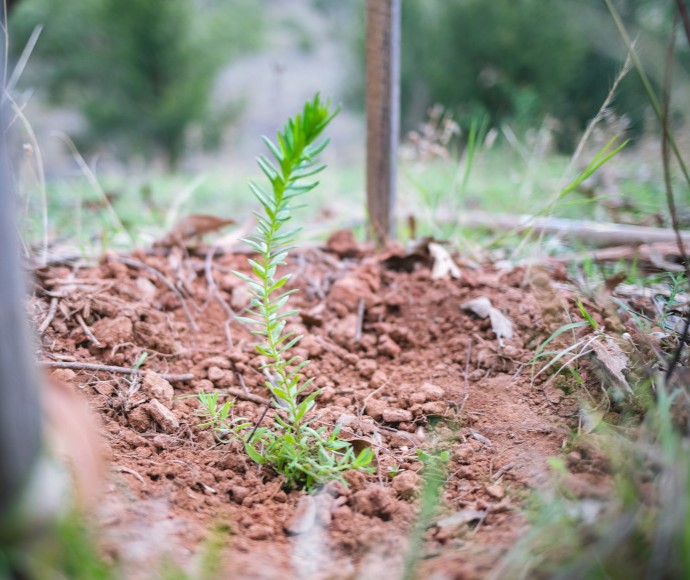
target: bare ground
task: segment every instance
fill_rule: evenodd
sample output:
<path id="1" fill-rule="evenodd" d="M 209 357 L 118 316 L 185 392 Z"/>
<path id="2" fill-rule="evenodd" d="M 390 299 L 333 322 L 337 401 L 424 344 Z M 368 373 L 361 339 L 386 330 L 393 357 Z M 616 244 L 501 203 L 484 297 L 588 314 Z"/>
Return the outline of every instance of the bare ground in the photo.
<path id="1" fill-rule="evenodd" d="M 196 393 L 231 390 L 236 396 L 235 414 L 257 421 L 265 407 L 259 402 L 268 397 L 252 335 L 232 317 L 249 303 L 246 285 L 230 273 L 232 269 L 247 270 L 246 254 L 208 255 L 204 250 L 186 253 L 177 248 L 106 257 L 96 266 L 59 265 L 38 271 L 34 309 L 44 361 L 90 363 L 131 367 L 145 350 L 144 378 L 93 370 L 53 370 L 54 375 L 80 393 L 99 417 L 110 466 L 95 518 L 103 552 L 119 563 L 126 578 L 152 578 L 162 558 L 174 561 L 196 577 L 203 543 L 213 529 L 225 524 L 222 578 L 398 578 L 417 513 L 422 466 L 416 450 L 449 450 L 448 476 L 437 518 L 428 523 L 419 578 L 486 578 L 528 527 L 522 509 L 529 494 L 549 489 L 548 457 L 559 454 L 578 422 L 579 402 L 540 377 L 533 384 L 531 359 L 537 346 L 563 323 L 564 309 L 575 311 L 574 298 L 544 270 L 478 268 L 462 264 L 462 277 L 431 280 L 431 261 L 425 252 L 410 255 L 395 247 L 380 255 L 356 245 L 348 232 L 337 232 L 325 247 L 301 250 L 290 257 L 291 286 L 300 290 L 291 303 L 302 310 L 291 325 L 304 336 L 295 353 L 314 362 L 306 370 L 323 392 L 317 401 L 318 422 L 328 426 L 343 425 L 342 435 L 376 450 L 376 474 L 347 473 L 347 486 L 332 482 L 312 498 L 300 491 L 282 489 L 282 479 L 267 468 L 253 465 L 237 443 L 218 445 L 210 430 L 198 428 Z M 489 321 L 461 308 L 464 303 L 481 295 L 486 297 L 513 322 L 513 337 L 498 343 Z M 608 487 L 607 477 L 577 450 L 568 459 L 581 464 L 569 485 L 580 496 Z M 163 373 L 192 374 L 191 380 L 162 380 Z M 439 519 L 458 513 L 455 524 Z"/>

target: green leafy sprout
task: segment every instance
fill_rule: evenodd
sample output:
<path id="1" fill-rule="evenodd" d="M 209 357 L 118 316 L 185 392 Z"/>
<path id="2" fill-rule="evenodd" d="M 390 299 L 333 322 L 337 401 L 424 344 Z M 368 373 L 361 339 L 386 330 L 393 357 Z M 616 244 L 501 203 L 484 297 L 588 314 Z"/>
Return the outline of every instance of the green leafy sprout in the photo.
<path id="1" fill-rule="evenodd" d="M 265 156 L 258 157 L 258 165 L 272 186 L 270 192 L 254 183 L 250 184 L 251 190 L 261 205 L 262 211 L 256 212 L 257 226 L 254 234 L 244 240 L 259 256 L 249 260 L 254 276 L 234 272 L 238 277 L 247 283 L 252 297 L 247 315 L 237 319 L 254 327 L 252 333 L 264 339 L 255 349 L 266 359 L 261 368 L 267 377 L 266 386 L 270 390 L 276 409 L 274 427 L 257 427 L 245 437 L 245 451 L 257 463 L 269 465 L 285 477 L 285 487 L 302 487 L 309 489 L 328 480 L 341 477 L 342 472 L 352 469 L 367 469 L 373 458 L 372 449 L 366 449 L 356 456 L 350 444 L 338 438 L 339 427 L 329 434 L 326 427 L 312 428 L 310 415 L 320 391 L 307 392 L 314 378 L 305 380 L 301 373 L 310 361 L 288 356 L 290 351 L 302 337 L 285 330 L 287 320 L 299 311 L 286 309 L 290 295 L 296 290 L 283 290 L 291 275 L 277 275 L 278 268 L 285 264 L 289 251 L 293 250 L 299 228 L 286 229 L 297 197 L 314 189 L 319 183 L 304 181 L 325 169 L 316 158 L 327 147 L 328 140 L 316 141 L 338 111 L 330 112 L 330 102 L 322 103 L 318 94 L 306 103 L 302 112 L 290 120 L 277 135 L 277 144 L 264 137 L 265 142 L 273 157 L 273 162 Z"/>
<path id="2" fill-rule="evenodd" d="M 197 395 L 200 406 L 194 413 L 205 422 L 198 425 L 199 428 L 207 428 L 212 427 L 217 440 L 222 443 L 228 443 L 240 436 L 241 432 L 250 427 L 250 423 L 243 417 L 233 417 L 231 412 L 234 405 L 234 401 L 230 400 L 219 406 L 218 398 L 220 393 L 214 392 L 212 393 L 201 393 Z"/>

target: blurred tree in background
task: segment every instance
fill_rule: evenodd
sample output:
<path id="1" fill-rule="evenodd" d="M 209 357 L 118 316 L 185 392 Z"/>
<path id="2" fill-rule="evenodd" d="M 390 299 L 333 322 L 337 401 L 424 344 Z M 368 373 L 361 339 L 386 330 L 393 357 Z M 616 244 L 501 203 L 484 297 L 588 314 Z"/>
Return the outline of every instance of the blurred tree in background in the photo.
<path id="1" fill-rule="evenodd" d="M 219 139 L 219 132 L 230 119 L 231 109 L 214 110 L 211 103 L 211 93 L 219 69 L 241 53 L 255 49 L 261 42 L 260 6 L 251 0 L 195 0 L 66 0 L 62 2 L 47 0 L 22 0 L 12 12 L 10 20 L 11 51 L 16 56 L 21 52 L 34 28 L 42 24 L 43 30 L 20 84 L 45 90 L 51 102 L 83 111 L 90 128 L 86 143 L 110 144 L 121 155 L 141 154 L 146 158 L 161 152 L 171 167 L 175 167 L 183 152 L 188 131 L 193 126 L 201 127 L 205 143 L 212 144 Z"/>
<path id="2" fill-rule="evenodd" d="M 474 115 L 485 114 L 496 124 L 507 121 L 520 129 L 538 126 L 547 113 L 560 121 L 562 144 L 569 144 L 600 107 L 625 59 L 625 50 L 602 0 L 461 0 L 402 0 L 402 44 L 401 87 L 403 128 L 410 129 L 424 119 L 429 106 L 441 102 L 466 128 Z M 638 35 L 638 47 L 642 53 L 655 45 L 656 40 L 667 39 L 672 3 L 661 0 L 617 0 L 616 4 L 633 34 Z M 628 115 L 637 131 L 642 129 L 648 106 L 646 97 L 636 74 L 632 71 L 621 85 L 614 103 L 618 113 Z M 664 62 L 657 51 L 651 62 Z"/>

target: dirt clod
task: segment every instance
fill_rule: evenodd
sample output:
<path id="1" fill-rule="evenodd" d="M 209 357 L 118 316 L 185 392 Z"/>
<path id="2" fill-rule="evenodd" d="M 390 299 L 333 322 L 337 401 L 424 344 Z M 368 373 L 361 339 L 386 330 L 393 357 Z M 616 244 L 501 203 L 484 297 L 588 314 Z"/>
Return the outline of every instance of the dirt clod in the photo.
<path id="1" fill-rule="evenodd" d="M 151 416 L 166 433 L 175 433 L 179 428 L 179 421 L 173 413 L 172 411 L 162 404 L 156 398 L 152 398 L 149 403 L 145 405 L 146 409 Z"/>
<path id="2" fill-rule="evenodd" d="M 144 374 L 142 382 L 142 390 L 152 398 L 156 399 L 166 407 L 172 410 L 174 394 L 174 390 L 171 384 L 157 373 L 147 370 Z"/>
<path id="3" fill-rule="evenodd" d="M 418 492 L 421 479 L 418 474 L 412 471 L 404 471 L 394 476 L 392 484 L 393 488 L 402 499 L 409 499 L 415 496 Z"/>
<path id="4" fill-rule="evenodd" d="M 350 502 L 353 510 L 367 516 L 376 517 L 386 520 L 390 518 L 395 511 L 397 503 L 391 494 L 391 490 L 380 486 L 372 485 L 363 490 L 359 491 L 353 495 Z"/>

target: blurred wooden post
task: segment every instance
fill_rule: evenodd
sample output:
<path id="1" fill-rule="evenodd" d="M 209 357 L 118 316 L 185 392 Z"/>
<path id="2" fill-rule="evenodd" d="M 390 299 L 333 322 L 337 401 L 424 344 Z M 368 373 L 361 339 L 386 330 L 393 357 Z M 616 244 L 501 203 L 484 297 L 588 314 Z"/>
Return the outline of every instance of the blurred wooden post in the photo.
<path id="1" fill-rule="evenodd" d="M 18 206 L 11 182 L 6 140 L 9 100 L 4 98 L 5 58 L 4 43 L 0 43 L 0 535 L 22 490 L 27 487 L 27 482 L 38 458 L 42 442 L 41 422 L 42 414 L 38 389 L 38 376 L 33 358 L 33 348 L 24 306 L 27 293 L 27 285 L 22 266 L 18 231 L 14 216 Z M 0 23 L 4 23 L 4 12 L 0 17 Z"/>
<path id="2" fill-rule="evenodd" d="M 366 64 L 367 78 L 366 100 L 367 118 L 367 200 L 369 224 L 369 233 L 379 247 L 395 235 L 396 167 L 399 132 L 400 34 L 400 0 L 367 0 Z"/>

